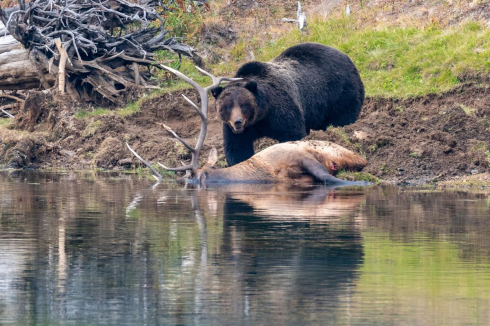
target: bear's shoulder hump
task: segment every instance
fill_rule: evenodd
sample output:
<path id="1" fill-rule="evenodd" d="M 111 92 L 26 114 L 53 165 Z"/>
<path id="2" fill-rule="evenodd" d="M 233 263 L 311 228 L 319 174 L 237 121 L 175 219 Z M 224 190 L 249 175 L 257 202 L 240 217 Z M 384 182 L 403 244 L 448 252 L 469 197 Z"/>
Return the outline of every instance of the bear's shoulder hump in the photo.
<path id="1" fill-rule="evenodd" d="M 268 70 L 267 63 L 259 62 L 254 62 L 256 61 L 247 63 L 240 67 L 235 76 L 235 77 L 240 78 L 252 76 L 260 77 L 262 78 L 268 75 Z"/>

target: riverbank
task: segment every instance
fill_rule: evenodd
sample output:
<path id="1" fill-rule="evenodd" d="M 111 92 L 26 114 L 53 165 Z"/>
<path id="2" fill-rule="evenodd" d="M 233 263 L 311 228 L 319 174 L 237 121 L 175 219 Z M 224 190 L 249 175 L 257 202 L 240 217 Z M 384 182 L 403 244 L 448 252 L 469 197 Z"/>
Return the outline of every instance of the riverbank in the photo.
<path id="1" fill-rule="evenodd" d="M 367 96 L 359 121 L 346 127 L 312 132 L 308 138 L 333 141 L 358 152 L 369 160 L 365 172 L 387 183 L 410 184 L 447 183 L 474 178 L 479 186 L 486 187 L 490 185 L 490 85 L 488 81 L 490 32 L 483 21 L 434 20 L 435 15 L 403 20 L 411 7 L 392 15 L 383 7 L 363 11 L 348 17 L 342 17 L 342 6 L 332 7 L 328 19 L 316 17 L 310 21 L 307 32 L 299 32 L 292 26 L 279 23 L 278 16 L 288 14 L 293 9 L 283 6 L 260 22 L 248 22 L 250 15 L 267 4 L 259 1 L 259 7 L 237 7 L 238 1 L 229 8 L 213 4 L 211 13 L 204 16 L 202 33 L 199 39 L 203 52 L 208 54 L 208 69 L 216 75 L 229 75 L 252 54 L 258 60 L 268 60 L 289 46 L 304 41 L 316 41 L 336 47 L 347 53 L 358 66 L 366 87 Z M 57 98 L 36 99 L 35 103 L 40 109 L 33 123 L 28 124 L 25 113 L 20 112 L 15 121 L 0 118 L 0 164 L 9 168 L 84 169 L 98 168 L 114 170 L 133 169 L 139 164 L 123 144 L 127 141 L 147 160 L 173 166 L 191 157 L 182 146 L 162 128 L 161 123 L 167 124 L 192 144 L 199 132 L 199 118 L 181 97 L 182 93 L 196 101 L 196 94 L 178 80 L 162 91 L 141 97 L 138 101 L 118 110 L 98 109 L 82 109 L 75 103 L 67 103 Z M 221 124 L 213 110 L 210 114 L 208 134 L 203 151 L 217 147 L 222 168 L 226 166 L 222 148 Z M 209 83 L 187 62 L 183 62 L 181 69 L 189 76 L 204 84 Z M 267 27 L 246 44 L 252 25 L 260 23 Z M 255 145 L 259 151 L 274 142 L 265 138 Z M 210 50 L 222 59 L 213 62 Z M 463 12 L 474 13 L 479 4 Z M 226 18 L 231 11 L 234 21 Z M 444 0 L 439 8 L 446 9 Z M 225 26 L 229 29 L 219 29 L 215 26 Z"/>
<path id="2" fill-rule="evenodd" d="M 342 128 L 330 128 L 325 131 L 313 131 L 308 138 L 333 141 L 360 153 L 368 159 L 368 165 L 364 171 L 387 183 L 420 184 L 451 180 L 462 177 L 489 173 L 490 154 L 488 144 L 490 86 L 469 84 L 445 93 L 404 99 L 367 98 L 360 117 L 356 123 Z M 120 170 L 133 168 L 138 162 L 124 146 L 124 142 L 128 142 L 144 157 L 153 163 L 158 161 L 170 166 L 177 165 L 191 157 L 180 144 L 159 124 L 163 121 L 189 142 L 194 142 L 199 132 L 199 117 L 183 102 L 180 90 L 160 95 L 147 101 L 140 111 L 125 115 L 120 111 L 90 115 L 79 118 L 75 115 L 67 115 L 51 127 L 41 123 L 33 132 L 11 129 L 15 123 L 1 125 L 2 147 L 0 153 L 8 165 L 13 168 L 23 167 L 61 169 L 83 169 L 96 168 Z M 219 165 L 225 166 L 222 144 L 221 124 L 215 113 L 211 111 L 207 138 L 203 150 L 205 154 L 211 147 L 216 147 L 220 156 Z M 268 138 L 256 143 L 256 149 L 260 150 L 275 142 Z M 184 90 L 185 95 L 196 100 L 196 96 L 192 90 Z M 60 134 L 60 139 L 53 139 L 53 134 Z"/>

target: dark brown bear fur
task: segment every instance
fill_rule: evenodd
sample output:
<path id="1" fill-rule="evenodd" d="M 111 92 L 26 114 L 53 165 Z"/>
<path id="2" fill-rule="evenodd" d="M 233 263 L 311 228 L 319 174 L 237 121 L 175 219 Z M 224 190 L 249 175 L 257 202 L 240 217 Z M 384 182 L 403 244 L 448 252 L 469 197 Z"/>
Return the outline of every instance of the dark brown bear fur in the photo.
<path id="1" fill-rule="evenodd" d="M 364 98 L 364 87 L 356 67 L 346 55 L 335 49 L 317 43 L 303 43 L 287 49 L 271 62 L 250 62 L 240 67 L 235 76 L 244 79 L 229 83 L 225 88 L 219 87 L 211 91 L 216 98 L 216 105 L 223 123 L 224 143 L 226 157 L 229 167 L 245 160 L 254 155 L 253 142 L 259 138 L 268 136 L 281 142 L 300 140 L 309 134 L 310 130 L 324 130 L 329 126 L 343 126 L 354 122 L 358 118 Z"/>

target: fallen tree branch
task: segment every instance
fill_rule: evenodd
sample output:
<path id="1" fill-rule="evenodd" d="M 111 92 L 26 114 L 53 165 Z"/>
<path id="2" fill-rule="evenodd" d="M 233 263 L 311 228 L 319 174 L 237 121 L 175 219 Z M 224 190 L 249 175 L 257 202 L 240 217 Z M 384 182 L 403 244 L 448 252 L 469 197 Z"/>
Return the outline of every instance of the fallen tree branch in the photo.
<path id="1" fill-rule="evenodd" d="M 11 99 L 22 103 L 26 102 L 24 100 L 18 97 L 12 95 L 4 94 L 0 94 L 0 98 L 6 98 Z"/>

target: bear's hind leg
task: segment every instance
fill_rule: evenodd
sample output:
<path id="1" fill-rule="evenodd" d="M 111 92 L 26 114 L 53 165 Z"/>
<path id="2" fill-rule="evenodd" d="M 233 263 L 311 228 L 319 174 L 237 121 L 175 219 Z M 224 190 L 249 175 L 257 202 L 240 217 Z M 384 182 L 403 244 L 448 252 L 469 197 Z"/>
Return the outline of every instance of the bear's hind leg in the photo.
<path id="1" fill-rule="evenodd" d="M 331 125 L 335 127 L 348 125 L 356 122 L 360 114 L 363 103 L 364 97 L 364 92 L 362 88 L 360 91 L 354 91 L 348 92 L 344 91 L 338 102 L 333 105 L 336 109 L 335 115 L 332 111 L 332 113 L 327 115 L 323 124 L 323 131 Z"/>

